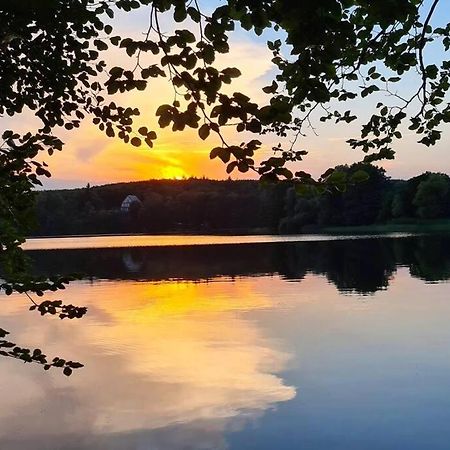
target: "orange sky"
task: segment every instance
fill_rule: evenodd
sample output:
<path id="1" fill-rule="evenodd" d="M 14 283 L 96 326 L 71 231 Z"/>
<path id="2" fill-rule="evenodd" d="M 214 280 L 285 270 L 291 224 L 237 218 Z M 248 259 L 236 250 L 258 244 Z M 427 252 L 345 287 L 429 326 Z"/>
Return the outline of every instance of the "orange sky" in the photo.
<path id="1" fill-rule="evenodd" d="M 226 178 L 225 165 L 219 160 L 209 160 L 209 150 L 220 143 L 213 132 L 205 143 L 198 138 L 196 129 L 173 133 L 170 128 L 159 131 L 154 113 L 160 103 L 171 103 L 174 98 L 173 89 L 167 79 L 152 81 L 147 91 L 122 94 L 117 97 L 117 101 L 126 106 L 138 106 L 142 115 L 136 122 L 137 127 L 144 125 L 157 131 L 158 138 L 153 149 L 132 147 L 115 138 L 108 138 L 87 119 L 79 129 L 71 132 L 61 131 L 61 135 L 66 145 L 62 153 L 47 158 L 53 177 L 45 182 L 45 187 L 69 187 L 125 181 L 131 181 L 155 178 L 174 178 L 191 177 Z M 267 97 L 261 90 L 274 75 L 271 54 L 264 45 L 269 35 L 257 41 L 248 34 L 241 31 L 232 36 L 230 54 L 220 57 L 217 62 L 219 67 L 237 66 L 243 75 L 227 88 L 228 93 L 239 91 L 251 96 L 253 100 L 262 103 L 267 102 Z M 330 122 L 324 125 L 317 121 L 317 137 L 310 131 L 309 136 L 300 140 L 297 149 L 308 149 L 310 153 L 298 167 L 318 175 L 331 166 L 362 160 L 362 154 L 349 148 L 345 142 L 347 138 L 358 136 L 358 125 L 335 125 Z M 439 144 L 430 150 L 416 143 L 416 136 L 407 130 L 404 137 L 396 146 L 397 160 L 382 163 L 392 177 L 408 178 L 426 170 L 450 172 L 449 138 L 445 137 Z M 120 34 L 139 37 L 146 28 L 147 15 L 138 11 L 116 18 Z M 2 119 L 5 125 L 19 131 L 28 131 L 36 122 L 27 116 Z M 122 50 L 114 48 L 106 53 L 106 59 L 113 65 L 131 65 L 135 64 Z M 280 141 L 276 136 L 263 136 L 264 149 L 256 156 L 262 158 L 269 155 L 271 147 Z M 231 143 L 238 144 L 247 138 L 239 135 L 230 128 L 225 131 Z M 366 103 L 357 105 L 357 113 L 361 116 L 371 113 Z M 232 178 L 252 177 L 251 173 L 244 175 L 234 171 Z M 155 63 L 154 56 L 147 56 L 149 64 Z M 287 147 L 290 141 L 286 140 L 282 143 Z"/>
<path id="2" fill-rule="evenodd" d="M 80 132 L 67 134 L 67 143 L 71 150 L 55 156 L 52 166 L 53 171 L 57 171 L 59 176 L 66 179 L 77 179 L 79 173 L 72 172 L 73 164 L 83 164 L 82 172 L 94 182 L 137 180 L 152 178 L 177 178 L 193 176 L 207 176 L 213 178 L 222 178 L 225 174 L 224 165 L 218 160 L 210 161 L 209 156 L 210 149 L 219 144 L 218 138 L 212 134 L 205 143 L 197 136 L 197 130 L 191 129 L 175 133 L 169 128 L 160 130 L 153 114 L 159 104 L 173 102 L 173 90 L 167 79 L 154 81 L 144 93 L 140 92 L 129 93 L 118 96 L 118 100 L 125 104 L 139 107 L 141 115 L 136 122 L 138 126 L 145 125 L 154 129 L 159 134 L 153 150 L 145 146 L 135 148 L 117 139 L 107 138 L 93 125 L 86 122 Z M 239 45 L 235 53 L 243 63 L 240 67 L 247 66 L 246 75 L 236 83 L 234 89 L 259 94 L 255 87 L 257 82 L 255 75 L 263 73 L 270 68 L 269 58 L 264 49 L 259 49 L 258 64 L 254 65 L 254 75 L 249 75 L 249 62 L 255 50 L 251 45 Z M 264 86 L 264 81 L 259 81 L 258 87 Z"/>

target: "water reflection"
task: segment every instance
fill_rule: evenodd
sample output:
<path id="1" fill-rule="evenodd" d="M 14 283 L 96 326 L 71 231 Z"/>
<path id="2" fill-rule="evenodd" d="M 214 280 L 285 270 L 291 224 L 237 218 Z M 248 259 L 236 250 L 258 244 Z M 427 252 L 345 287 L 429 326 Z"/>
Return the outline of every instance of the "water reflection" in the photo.
<path id="1" fill-rule="evenodd" d="M 87 277 L 105 279 L 131 279 L 156 281 L 169 279 L 206 280 L 221 276 L 257 276 L 265 274 L 279 274 L 288 280 L 301 281 L 308 272 L 324 275 L 341 291 L 369 294 L 387 287 L 398 266 L 407 266 L 413 276 L 429 282 L 450 279 L 450 236 L 418 236 L 399 239 L 369 239 L 267 244 L 145 248 L 35 251 L 28 252 L 36 262 L 36 270 L 41 273 L 64 273 L 83 272 Z"/>
<path id="2" fill-rule="evenodd" d="M 245 313 L 274 307 L 271 297 L 255 292 L 253 283 L 231 284 L 219 281 L 207 284 L 185 282 L 152 284 L 127 282 L 76 283 L 70 287 L 70 297 L 82 299 L 89 307 L 89 315 L 81 322 L 68 324 L 53 320 L 37 323 L 35 318 L 22 313 L 11 298 L 3 312 L 8 326 L 22 342 L 34 342 L 50 352 L 60 350 L 85 362 L 87 368 L 69 380 L 56 374 L 48 374 L 5 361 L 0 368 L 2 407 L 0 414 L 0 439 L 2 449 L 32 449 L 162 448 L 166 449 L 225 448 L 224 432 L 230 428 L 238 429 L 276 405 L 295 398 L 295 388 L 286 384 L 278 374 L 285 368 L 289 358 L 278 342 L 267 337 L 254 320 L 247 318 Z M 14 389 L 7 380 L 13 380 Z"/>
<path id="3" fill-rule="evenodd" d="M 2 298 L 1 323 L 23 345 L 43 347 L 49 355 L 64 354 L 87 365 L 70 378 L 5 359 L 0 360 L 0 449 L 5 450 L 172 450 L 225 449 L 396 450 L 400 448 L 442 450 L 448 449 L 450 410 L 450 342 L 448 284 L 436 282 L 450 278 L 450 237 L 432 237 L 209 247 L 149 248 L 29 252 L 39 273 L 84 271 L 87 279 L 71 284 L 63 298 L 88 306 L 89 314 L 80 321 L 61 321 L 54 317 L 38 318 L 27 310 L 27 300 L 17 296 Z"/>

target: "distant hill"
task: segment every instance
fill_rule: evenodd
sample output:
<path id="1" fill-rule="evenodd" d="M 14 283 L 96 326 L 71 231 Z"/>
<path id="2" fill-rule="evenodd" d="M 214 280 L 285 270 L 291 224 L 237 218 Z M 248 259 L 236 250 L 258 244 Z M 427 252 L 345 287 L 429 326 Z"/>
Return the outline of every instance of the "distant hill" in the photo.
<path id="1" fill-rule="evenodd" d="M 275 186 L 264 186 L 256 180 L 227 180 L 221 181 L 193 178 L 182 180 L 154 180 L 113 184 L 101 186 L 39 192 L 36 205 L 37 222 L 33 235 L 65 235 L 115 233 L 197 233 L 232 232 L 236 233 L 253 232 L 272 232 L 277 230 L 279 222 L 284 213 L 284 200 L 287 186 L 283 184 Z"/>
<path id="2" fill-rule="evenodd" d="M 450 219 L 450 179 L 447 174 L 427 172 L 408 180 L 391 180 L 385 174 L 384 169 L 359 163 L 337 168 L 347 180 L 351 180 L 353 174 L 363 169 L 369 176 L 367 181 L 359 183 L 350 183 L 341 189 L 335 189 L 320 195 L 301 196 L 289 182 L 267 186 L 255 180 L 213 180 L 203 179 L 169 180 L 152 180 L 64 190 L 42 191 L 37 194 L 36 212 L 37 222 L 32 234 L 36 236 L 141 233 L 155 234 L 164 233 L 231 233 L 235 234 L 258 233 L 297 233 L 346 228 L 385 224 L 390 225 L 386 230 L 393 231 L 398 224 L 421 225 Z"/>

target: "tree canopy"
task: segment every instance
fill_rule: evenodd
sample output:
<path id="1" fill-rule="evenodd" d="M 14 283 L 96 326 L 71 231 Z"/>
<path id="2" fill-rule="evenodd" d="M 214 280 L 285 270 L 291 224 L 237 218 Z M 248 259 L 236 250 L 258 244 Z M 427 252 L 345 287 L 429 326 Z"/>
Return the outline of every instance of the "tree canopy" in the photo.
<path id="1" fill-rule="evenodd" d="M 211 150 L 210 158 L 220 158 L 226 165 L 227 172 L 252 170 L 264 180 L 290 179 L 312 185 L 317 189 L 344 184 L 342 176 L 328 170 L 317 180 L 313 180 L 307 170 L 294 172 L 289 164 L 301 160 L 306 153 L 299 140 L 312 120 L 350 123 L 358 118 L 352 109 L 355 99 L 378 95 L 376 105 L 367 100 L 372 113 L 367 123 L 363 124 L 360 136 L 349 140 L 350 147 L 362 149 L 365 162 L 394 157 L 394 141 L 401 138 L 403 123 L 416 132 L 421 143 L 430 146 L 441 137 L 440 125 L 450 120 L 449 103 L 445 101 L 449 86 L 450 63 L 444 56 L 450 45 L 450 26 L 432 28 L 432 16 L 439 10 L 439 1 L 399 0 L 360 1 L 356 0 L 278 1 L 229 0 L 218 5 L 207 15 L 197 1 L 173 0 L 22 0 L 1 5 L 0 44 L 3 56 L 0 66 L 0 115 L 16 116 L 30 110 L 42 125 L 22 136 L 11 130 L 4 131 L 1 149 L 3 201 L 15 208 L 21 203 L 13 199 L 19 191 L 25 206 L 28 189 L 39 183 L 39 177 L 50 175 L 47 168 L 35 160 L 40 151 L 61 151 L 63 144 L 58 137 L 58 126 L 76 130 L 87 116 L 109 137 L 116 137 L 134 146 L 153 146 L 158 133 L 150 125 L 134 129 L 134 119 L 140 113 L 137 108 L 116 104 L 115 94 L 135 90 L 144 91 L 154 78 L 166 77 L 175 89 L 175 101 L 160 105 L 155 113 L 160 127 L 171 127 L 173 131 L 183 131 L 186 127 L 197 128 L 201 140 L 216 132 L 223 144 Z M 262 90 L 271 96 L 267 104 L 258 104 L 244 93 L 224 94 L 223 87 L 241 74 L 238 66 L 218 70 L 214 65 L 217 54 L 230 52 L 229 37 L 237 26 L 257 35 L 269 30 L 274 39 L 267 42 L 276 71 L 272 83 Z M 117 12 L 127 12 L 142 8 L 148 13 L 149 25 L 141 40 L 115 34 L 114 17 Z M 255 153 L 262 145 L 259 136 L 270 133 L 280 136 L 280 144 L 274 148 L 274 156 L 261 161 L 256 160 Z M 107 65 L 106 51 L 116 46 L 132 59 L 131 69 Z M 230 126 L 243 135 L 243 143 L 227 142 L 221 130 Z M 428 47 L 442 56 L 439 63 L 426 64 Z M 166 33 L 160 23 L 168 17 L 176 24 L 174 33 Z M 406 87 L 398 84 L 407 72 L 419 73 Z M 151 53 L 151 65 L 144 56 Z M 12 211 L 16 217 L 21 211 Z"/>

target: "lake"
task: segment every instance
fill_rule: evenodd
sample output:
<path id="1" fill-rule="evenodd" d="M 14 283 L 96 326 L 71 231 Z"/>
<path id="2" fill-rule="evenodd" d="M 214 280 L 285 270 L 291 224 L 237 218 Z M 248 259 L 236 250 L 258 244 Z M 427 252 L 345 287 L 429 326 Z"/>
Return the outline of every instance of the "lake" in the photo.
<path id="1" fill-rule="evenodd" d="M 385 237 L 187 237 L 116 237 L 33 240 L 26 244 L 37 274 L 82 272 L 85 278 L 46 298 L 89 307 L 85 318 L 69 321 L 28 311 L 30 303 L 24 295 L 1 296 L 0 326 L 11 332 L 10 338 L 20 345 L 42 348 L 48 356 L 58 355 L 86 364 L 67 378 L 61 372 L 4 358 L 0 359 L 0 449 L 5 450 L 261 450 L 348 450 L 449 449 L 450 434 L 450 274 L 450 236 L 415 236 L 398 234 Z"/>

